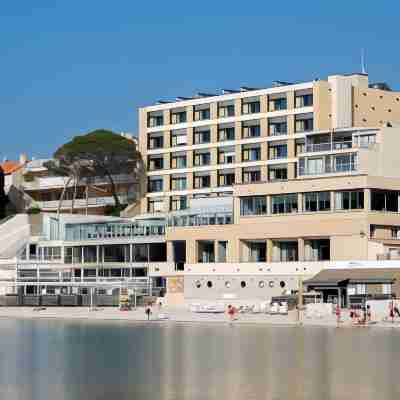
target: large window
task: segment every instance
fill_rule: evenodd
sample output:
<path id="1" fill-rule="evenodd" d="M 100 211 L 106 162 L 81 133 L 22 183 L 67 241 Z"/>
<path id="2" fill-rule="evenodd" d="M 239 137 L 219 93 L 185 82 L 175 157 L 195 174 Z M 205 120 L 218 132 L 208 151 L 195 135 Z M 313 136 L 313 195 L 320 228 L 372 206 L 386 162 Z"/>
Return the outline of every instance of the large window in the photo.
<path id="1" fill-rule="evenodd" d="M 214 243 L 213 241 L 199 241 L 197 242 L 198 246 L 198 262 L 201 263 L 211 263 L 215 262 L 215 258 Z"/>
<path id="2" fill-rule="evenodd" d="M 296 108 L 312 106 L 313 104 L 313 95 L 311 94 L 304 94 L 302 95 L 296 95 L 295 102 L 295 104 Z"/>
<path id="3" fill-rule="evenodd" d="M 185 146 L 187 143 L 187 134 L 186 130 L 174 130 L 176 131 L 171 131 L 171 145 L 172 147 L 179 146 Z"/>
<path id="4" fill-rule="evenodd" d="M 271 181 L 287 180 L 287 167 L 286 165 L 284 166 L 269 166 L 268 169 L 268 179 Z"/>
<path id="5" fill-rule="evenodd" d="M 252 196 L 250 197 L 243 197 L 240 199 L 241 203 L 241 215 L 262 215 L 267 213 L 267 200 L 266 196 Z"/>
<path id="6" fill-rule="evenodd" d="M 171 197 L 171 211 L 174 211 L 183 210 L 187 208 L 187 198 L 184 196 L 175 196 Z"/>
<path id="7" fill-rule="evenodd" d="M 163 179 L 161 178 L 157 178 L 159 179 L 150 179 L 148 183 L 148 191 L 151 192 L 158 192 L 163 190 Z"/>
<path id="8" fill-rule="evenodd" d="M 371 190 L 371 209 L 375 211 L 399 212 L 399 198 L 400 192 L 395 191 Z"/>
<path id="9" fill-rule="evenodd" d="M 186 160 L 186 154 L 172 154 L 171 161 L 171 168 L 174 169 L 186 168 L 187 164 Z"/>
<path id="10" fill-rule="evenodd" d="M 163 212 L 163 208 L 164 200 L 163 198 L 149 198 L 148 201 L 148 212 L 150 213 Z"/>
<path id="11" fill-rule="evenodd" d="M 364 194 L 362 190 L 360 191 L 351 191 L 335 192 L 335 209 L 337 210 L 364 209 Z"/>
<path id="12" fill-rule="evenodd" d="M 280 98 L 270 99 L 269 101 L 269 105 L 268 107 L 270 112 L 274 111 L 283 110 L 287 109 L 287 101 L 286 97 L 282 97 Z"/>
<path id="13" fill-rule="evenodd" d="M 250 138 L 259 137 L 260 135 L 260 125 L 244 125 L 242 129 L 242 137 L 245 138 Z"/>
<path id="14" fill-rule="evenodd" d="M 235 109 L 234 104 L 220 104 L 218 108 L 218 116 L 221 118 L 230 117 L 235 115 Z"/>
<path id="15" fill-rule="evenodd" d="M 257 101 L 244 102 L 242 105 L 242 114 L 248 114 L 259 113 L 260 111 L 260 103 L 257 99 Z"/>
<path id="16" fill-rule="evenodd" d="M 175 177 L 173 176 L 171 180 L 171 190 L 185 190 L 187 187 L 187 181 L 185 176 L 181 176 Z"/>
<path id="17" fill-rule="evenodd" d="M 330 201 L 330 192 L 311 192 L 304 194 L 304 210 L 307 212 L 321 211 L 325 211 L 330 210 L 331 206 Z"/>
<path id="18" fill-rule="evenodd" d="M 194 115 L 194 120 L 197 121 L 202 120 L 206 120 L 210 119 L 210 110 L 209 105 L 205 106 L 195 106 Z"/>
<path id="19" fill-rule="evenodd" d="M 174 112 L 174 110 L 171 114 L 171 124 L 175 124 L 184 123 L 187 121 L 186 112 L 187 111 L 180 111 Z"/>
<path id="20" fill-rule="evenodd" d="M 211 134 L 210 130 L 198 130 L 200 131 L 195 131 L 194 136 L 194 144 L 197 144 L 210 143 L 211 138 Z"/>
<path id="21" fill-rule="evenodd" d="M 290 213 L 297 212 L 298 210 L 298 205 L 297 194 L 289 194 L 285 195 L 277 195 L 271 196 L 272 204 L 272 214 Z"/>
<path id="22" fill-rule="evenodd" d="M 269 150 L 269 159 L 274 159 L 287 158 L 287 143 L 283 144 L 270 145 Z"/>
<path id="23" fill-rule="evenodd" d="M 257 161 L 261 159 L 261 148 L 259 147 L 255 147 L 251 148 L 247 148 L 243 149 L 242 154 L 242 160 L 245 161 Z"/>
<path id="24" fill-rule="evenodd" d="M 298 243 L 296 242 L 286 241 L 288 242 L 279 242 L 279 261 L 282 262 L 287 262 L 298 261 Z"/>
<path id="25" fill-rule="evenodd" d="M 151 127 L 162 126 L 164 122 L 162 112 L 156 112 L 154 113 L 149 113 L 148 116 L 147 126 L 151 128 Z"/>
<path id="26" fill-rule="evenodd" d="M 235 128 L 233 127 L 226 127 L 224 128 L 220 128 L 218 131 L 218 140 L 220 141 L 224 141 L 235 140 Z"/>
<path id="27" fill-rule="evenodd" d="M 243 169 L 242 178 L 242 180 L 244 184 L 248 183 L 252 183 L 261 181 L 261 173 L 260 169 L 254 169 L 250 168 L 252 169 Z"/>
<path id="28" fill-rule="evenodd" d="M 197 166 L 205 166 L 210 165 L 211 161 L 211 156 L 210 152 L 203 152 L 199 151 L 201 152 L 195 152 L 194 155 L 194 165 Z"/>

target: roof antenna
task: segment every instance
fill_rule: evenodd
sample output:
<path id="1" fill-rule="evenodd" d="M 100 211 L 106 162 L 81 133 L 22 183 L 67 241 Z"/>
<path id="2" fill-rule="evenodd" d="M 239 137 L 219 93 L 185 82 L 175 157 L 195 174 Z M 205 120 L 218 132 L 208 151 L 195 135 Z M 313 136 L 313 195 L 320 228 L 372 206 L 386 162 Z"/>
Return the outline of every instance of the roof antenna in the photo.
<path id="1" fill-rule="evenodd" d="M 367 74 L 365 64 L 365 59 L 364 48 L 362 48 L 361 51 L 361 66 L 362 74 Z"/>

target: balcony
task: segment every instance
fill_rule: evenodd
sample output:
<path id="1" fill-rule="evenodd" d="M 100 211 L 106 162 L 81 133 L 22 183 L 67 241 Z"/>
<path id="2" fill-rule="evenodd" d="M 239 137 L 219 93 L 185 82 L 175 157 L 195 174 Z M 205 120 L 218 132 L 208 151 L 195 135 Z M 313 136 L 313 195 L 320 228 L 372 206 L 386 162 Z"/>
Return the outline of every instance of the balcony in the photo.
<path id="1" fill-rule="evenodd" d="M 86 208 L 86 206 L 90 207 L 99 207 L 109 205 L 114 205 L 116 200 L 111 196 L 106 197 L 98 197 L 86 199 L 75 199 L 74 204 L 74 208 Z M 59 205 L 59 200 L 54 200 L 52 201 L 35 201 L 35 205 L 43 210 L 56 210 Z M 119 197 L 121 204 L 126 204 L 134 200 L 134 197 L 125 195 L 119 195 Z M 72 200 L 63 200 L 61 209 L 68 209 L 72 207 Z"/>
<path id="2" fill-rule="evenodd" d="M 353 145 L 351 140 L 347 141 L 341 141 L 321 143 L 311 143 L 306 145 L 306 151 L 304 152 L 320 152 L 344 150 L 350 149 L 354 146 Z"/>
<path id="3" fill-rule="evenodd" d="M 357 163 L 353 162 L 351 163 L 331 165 L 326 165 L 322 168 L 311 168 L 299 167 L 299 176 L 310 175 L 321 175 L 325 174 L 336 173 L 353 172 L 358 170 L 358 168 Z"/>

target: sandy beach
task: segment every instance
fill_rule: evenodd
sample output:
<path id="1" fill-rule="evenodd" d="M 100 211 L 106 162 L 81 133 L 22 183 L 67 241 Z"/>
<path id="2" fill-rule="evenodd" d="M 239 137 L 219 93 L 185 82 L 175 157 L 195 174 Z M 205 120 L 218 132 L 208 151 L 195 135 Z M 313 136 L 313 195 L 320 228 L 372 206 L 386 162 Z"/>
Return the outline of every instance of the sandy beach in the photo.
<path id="1" fill-rule="evenodd" d="M 50 319 L 69 320 L 106 321 L 144 322 L 148 322 L 144 308 L 139 308 L 129 311 L 121 311 L 115 307 L 110 307 L 98 308 L 91 310 L 85 307 L 49 307 L 41 309 L 37 309 L 30 307 L 0 307 L 0 318 Z M 336 327 L 337 323 L 334 315 L 321 318 L 307 318 L 303 317 L 300 323 L 296 311 L 290 311 L 288 315 L 249 314 L 251 313 L 239 314 L 237 318 L 231 323 L 241 325 L 241 324 L 296 326 L 302 325 L 307 326 L 326 326 Z M 202 323 L 206 324 L 215 323 L 226 324 L 230 322 L 225 314 L 219 313 L 194 313 L 182 308 L 165 308 L 161 310 L 153 309 L 150 319 L 150 323 Z M 374 323 L 361 327 L 372 328 L 400 328 L 400 319 L 393 323 L 386 321 L 373 321 Z M 347 314 L 343 314 L 340 327 L 353 327 L 355 328 Z"/>

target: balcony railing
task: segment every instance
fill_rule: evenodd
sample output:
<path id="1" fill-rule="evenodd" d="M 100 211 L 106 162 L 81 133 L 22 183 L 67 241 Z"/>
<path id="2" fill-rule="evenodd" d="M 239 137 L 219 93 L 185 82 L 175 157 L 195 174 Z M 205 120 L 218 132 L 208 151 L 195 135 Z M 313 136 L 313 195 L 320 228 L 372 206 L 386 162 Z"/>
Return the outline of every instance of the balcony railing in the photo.
<path id="1" fill-rule="evenodd" d="M 356 163 L 349 163 L 345 164 L 337 164 L 332 166 L 330 165 L 325 165 L 325 167 L 320 169 L 301 167 L 299 167 L 299 176 L 310 175 L 319 175 L 332 173 L 336 173 L 351 172 L 355 171 L 359 168 L 358 167 Z"/>
<path id="2" fill-rule="evenodd" d="M 56 188 L 63 188 L 68 180 L 68 177 L 54 176 L 56 177 L 49 177 L 37 178 L 31 182 L 23 182 L 24 188 L 28 190 L 34 190 Z M 127 183 L 134 182 L 135 179 L 133 175 L 127 174 L 123 174 L 119 175 L 112 175 L 113 183 Z M 101 177 L 93 177 L 88 180 L 88 184 L 95 185 L 107 185 L 111 183 L 107 178 Z M 80 183 L 81 186 L 86 184 L 86 179 L 82 179 Z M 73 187 L 74 183 L 71 181 L 68 187 Z"/>
<path id="3" fill-rule="evenodd" d="M 97 207 L 109 205 L 114 205 L 115 201 L 113 196 L 106 197 L 99 197 L 84 199 L 75 199 L 74 204 L 74 208 L 85 208 L 86 206 L 91 207 Z M 54 200 L 50 201 L 35 201 L 35 203 L 39 208 L 44 209 L 57 209 L 59 205 L 59 200 Z M 120 203 L 124 204 L 134 200 L 134 197 L 125 195 L 119 195 Z M 72 208 L 72 200 L 63 200 L 61 209 Z"/>
<path id="4" fill-rule="evenodd" d="M 331 142 L 325 143 L 311 144 L 307 144 L 306 147 L 306 152 L 320 152 L 329 151 L 344 150 L 349 149 L 353 147 L 352 141 L 342 141 L 340 142 Z"/>

